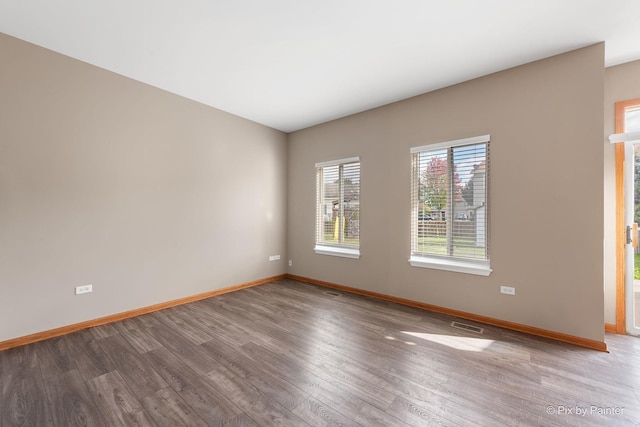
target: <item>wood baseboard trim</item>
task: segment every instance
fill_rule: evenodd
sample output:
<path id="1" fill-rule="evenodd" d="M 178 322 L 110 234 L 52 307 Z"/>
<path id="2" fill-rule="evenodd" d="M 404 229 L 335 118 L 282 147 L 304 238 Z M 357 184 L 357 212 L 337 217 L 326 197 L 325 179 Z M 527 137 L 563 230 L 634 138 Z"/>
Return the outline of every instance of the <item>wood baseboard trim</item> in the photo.
<path id="1" fill-rule="evenodd" d="M 620 333 L 618 330 L 617 325 L 615 324 L 605 323 L 605 332 L 607 332 L 616 334 Z"/>
<path id="2" fill-rule="evenodd" d="M 28 335 L 0 342 L 0 351 L 33 343 L 51 338 L 60 336 L 88 328 L 102 325 L 173 307 L 201 300 L 223 294 L 271 282 L 285 278 L 285 274 L 270 277 L 228 287 L 156 304 L 103 317 L 70 325 Z"/>
<path id="3" fill-rule="evenodd" d="M 517 323 L 493 318 L 438 306 L 383 294 L 350 287 L 296 275 L 286 274 L 287 278 L 347 292 L 361 295 L 409 306 L 456 317 L 519 332 L 563 342 L 587 348 L 604 352 L 608 352 L 606 343 L 562 333 Z"/>

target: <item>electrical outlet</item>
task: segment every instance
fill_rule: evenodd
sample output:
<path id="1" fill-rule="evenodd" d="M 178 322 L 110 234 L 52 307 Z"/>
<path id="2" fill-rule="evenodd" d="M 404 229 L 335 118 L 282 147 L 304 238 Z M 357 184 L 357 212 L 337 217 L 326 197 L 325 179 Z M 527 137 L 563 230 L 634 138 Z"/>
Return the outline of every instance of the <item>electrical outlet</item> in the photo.
<path id="1" fill-rule="evenodd" d="M 516 293 L 515 287 L 504 286 L 500 286 L 500 293 L 503 294 L 511 295 L 515 295 Z"/>
<path id="2" fill-rule="evenodd" d="M 293 266 L 293 261 L 291 260 L 288 261 L 288 266 L 291 267 Z"/>
<path id="3" fill-rule="evenodd" d="M 90 284 L 86 285 L 78 286 L 75 288 L 75 294 L 78 295 L 92 292 L 92 285 Z"/>

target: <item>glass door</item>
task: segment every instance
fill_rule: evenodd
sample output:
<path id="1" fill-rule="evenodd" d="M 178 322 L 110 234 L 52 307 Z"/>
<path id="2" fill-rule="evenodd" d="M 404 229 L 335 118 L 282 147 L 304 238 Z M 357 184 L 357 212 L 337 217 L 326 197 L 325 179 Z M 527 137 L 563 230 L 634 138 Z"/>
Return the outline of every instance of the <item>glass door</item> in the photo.
<path id="1" fill-rule="evenodd" d="M 640 223 L 640 143 L 625 143 L 625 207 L 626 241 L 625 249 L 626 261 L 625 291 L 627 333 L 640 336 L 640 249 L 639 245 L 640 237 L 637 224 Z M 640 131 L 640 106 L 625 109 L 624 122 L 624 132 Z"/>

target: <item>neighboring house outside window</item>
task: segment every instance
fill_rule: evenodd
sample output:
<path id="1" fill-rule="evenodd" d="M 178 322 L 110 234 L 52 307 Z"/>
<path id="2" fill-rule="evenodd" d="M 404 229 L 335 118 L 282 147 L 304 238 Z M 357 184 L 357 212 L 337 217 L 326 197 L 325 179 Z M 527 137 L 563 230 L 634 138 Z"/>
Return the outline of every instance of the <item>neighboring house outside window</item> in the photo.
<path id="1" fill-rule="evenodd" d="M 359 258 L 360 216 L 360 161 L 358 157 L 319 163 L 316 164 L 317 181 L 316 202 L 316 242 L 314 250 L 318 254 L 338 256 L 352 258 Z"/>
<path id="2" fill-rule="evenodd" d="M 410 262 L 412 266 L 440 269 L 482 275 L 489 275 L 491 271 L 489 263 L 489 135 L 415 147 L 410 150 L 412 158 L 411 207 L 411 247 Z"/>

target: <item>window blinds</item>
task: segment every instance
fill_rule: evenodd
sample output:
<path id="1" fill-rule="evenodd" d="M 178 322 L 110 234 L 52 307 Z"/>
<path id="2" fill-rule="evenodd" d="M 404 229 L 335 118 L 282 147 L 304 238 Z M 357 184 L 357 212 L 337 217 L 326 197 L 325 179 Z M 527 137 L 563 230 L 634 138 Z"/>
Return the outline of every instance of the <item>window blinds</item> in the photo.
<path id="1" fill-rule="evenodd" d="M 487 261 L 489 257 L 488 226 L 489 205 L 488 200 L 489 152 L 489 138 L 486 136 L 420 147 L 412 149 L 412 228 L 411 255 L 445 257 Z"/>
<path id="2" fill-rule="evenodd" d="M 360 199 L 360 164 L 359 157 L 316 164 L 317 179 L 316 206 L 316 244 L 353 248 L 359 247 L 360 219 L 359 203 Z"/>

